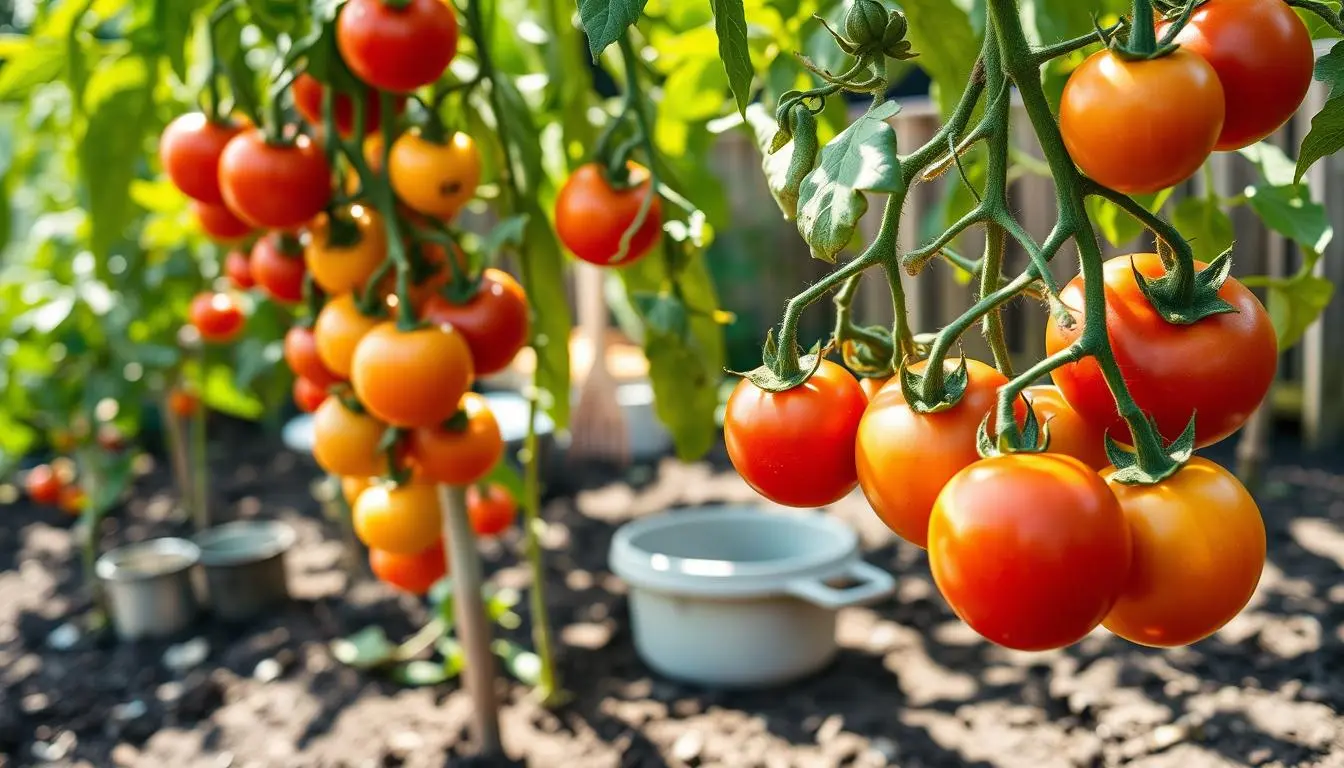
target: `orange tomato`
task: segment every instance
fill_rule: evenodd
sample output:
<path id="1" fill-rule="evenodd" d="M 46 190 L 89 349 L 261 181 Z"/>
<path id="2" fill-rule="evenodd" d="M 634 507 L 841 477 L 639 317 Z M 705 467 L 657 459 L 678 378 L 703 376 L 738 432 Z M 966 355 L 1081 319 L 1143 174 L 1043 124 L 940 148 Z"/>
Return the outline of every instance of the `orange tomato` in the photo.
<path id="1" fill-rule="evenodd" d="M 461 429 L 454 429 L 441 425 L 416 429 L 411 437 L 408 457 L 417 470 L 417 477 L 426 481 L 454 485 L 469 485 L 484 478 L 503 455 L 504 445 L 497 421 L 483 396 L 470 392 L 461 397 L 460 408 L 465 418 Z"/>
<path id="2" fill-rule="evenodd" d="M 1059 389 L 1049 385 L 1027 387 L 1025 393 L 1031 404 L 1032 411 L 1043 428 L 1048 427 L 1050 438 L 1049 452 L 1067 455 L 1078 459 L 1096 471 L 1100 471 L 1111 465 L 1104 446 L 1105 432 L 1086 420 L 1067 403 Z"/>
<path id="3" fill-rule="evenodd" d="M 360 495 L 375 482 L 373 478 L 347 476 L 341 478 L 341 486 L 343 495 L 346 501 L 352 508 Z"/>
<path id="4" fill-rule="evenodd" d="M 324 213 L 315 218 L 309 229 L 310 236 L 305 246 L 304 257 L 308 269 L 317 285 L 329 294 L 339 294 L 360 291 L 387 257 L 387 237 L 381 216 L 371 207 L 355 204 L 336 213 L 338 221 L 333 223 L 329 214 Z"/>
<path id="5" fill-rule="evenodd" d="M 364 414 L 358 414 L 348 409 L 339 398 L 333 396 L 326 399 L 313 414 L 313 455 L 318 464 L 329 473 L 344 476 L 374 477 L 382 474 L 387 468 L 385 456 L 378 448 L 386 427 L 376 419 Z"/>
<path id="6" fill-rule="evenodd" d="M 369 487 L 358 498 L 353 510 L 353 526 L 358 537 L 367 547 L 396 554 L 413 554 L 422 552 L 439 540 L 441 535 L 441 516 L 436 486 L 413 483 L 404 485 L 376 484 Z"/>
<path id="7" fill-rule="evenodd" d="M 473 139 L 465 133 L 456 132 L 442 144 L 425 138 L 418 129 L 413 128 L 395 141 L 388 159 L 390 181 L 398 197 L 413 209 L 423 214 L 446 220 L 453 218 L 474 196 L 481 177 L 482 163 L 480 153 Z"/>
<path id="8" fill-rule="evenodd" d="M 378 318 L 366 316 L 359 311 L 352 294 L 343 294 L 330 299 L 319 313 L 314 324 L 313 334 L 319 359 L 333 375 L 344 381 L 350 377 L 355 349 L 364 336 L 381 322 Z"/>
<path id="9" fill-rule="evenodd" d="M 463 337 L 450 326 L 442 325 L 406 332 L 398 331 L 395 322 L 387 321 L 376 326 L 358 342 L 351 365 L 351 382 L 360 401 L 371 414 L 390 424 L 405 427 L 430 427 L 441 423 L 457 412 L 459 402 L 472 384 L 473 372 L 469 347 Z"/>
<path id="10" fill-rule="evenodd" d="M 174 414 L 180 417 L 189 417 L 195 415 L 200 405 L 199 398 L 192 392 L 182 389 L 173 389 L 169 394 L 167 401 L 169 410 Z"/>

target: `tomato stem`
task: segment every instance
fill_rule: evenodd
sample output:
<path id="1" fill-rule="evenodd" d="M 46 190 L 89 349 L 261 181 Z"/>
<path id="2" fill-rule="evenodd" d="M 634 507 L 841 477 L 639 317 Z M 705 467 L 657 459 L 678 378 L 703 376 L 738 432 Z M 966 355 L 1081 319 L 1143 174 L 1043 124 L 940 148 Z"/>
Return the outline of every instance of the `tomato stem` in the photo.
<path id="1" fill-rule="evenodd" d="M 1157 49 L 1157 42 L 1155 34 L 1155 20 L 1151 0 L 1133 0 L 1132 11 L 1133 22 L 1129 36 L 1128 49 L 1131 53 L 1140 56 L 1147 56 L 1153 54 Z"/>
<path id="2" fill-rule="evenodd" d="M 982 297 L 992 294 L 998 287 L 1001 275 L 1001 268 L 1006 242 L 1006 234 L 1002 226 L 991 221 L 987 226 L 985 252 L 980 275 L 980 293 Z M 996 368 L 1007 378 L 1013 377 L 1011 356 L 1007 344 L 1000 310 L 996 308 L 985 314 L 983 322 L 983 333 L 990 347 Z"/>
<path id="3" fill-rule="evenodd" d="M 1286 0 L 1288 5 L 1310 11 L 1320 17 L 1336 31 L 1344 36 L 1344 17 L 1327 3 L 1320 0 Z"/>

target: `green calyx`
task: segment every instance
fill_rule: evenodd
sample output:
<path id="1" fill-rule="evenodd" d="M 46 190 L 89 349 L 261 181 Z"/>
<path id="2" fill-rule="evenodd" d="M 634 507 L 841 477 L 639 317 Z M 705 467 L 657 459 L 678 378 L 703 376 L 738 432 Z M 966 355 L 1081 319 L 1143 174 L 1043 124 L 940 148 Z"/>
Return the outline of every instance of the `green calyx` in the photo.
<path id="1" fill-rule="evenodd" d="M 1022 394 L 1023 401 L 1027 404 L 1026 416 L 1020 431 L 1015 422 L 1010 422 L 997 431 L 997 436 L 991 437 L 991 420 L 995 418 L 993 412 L 986 414 L 977 431 L 977 450 L 982 459 L 1014 453 L 1044 453 L 1048 451 L 1050 440 L 1049 423 L 1039 421 L 1031 407 L 1030 400 Z"/>
<path id="2" fill-rule="evenodd" d="M 327 228 L 325 237 L 326 245 L 333 248 L 345 249 L 358 245 L 362 240 L 362 234 L 357 223 L 346 208 L 331 211 L 327 218 Z"/>
<path id="3" fill-rule="evenodd" d="M 746 372 L 727 371 L 731 374 L 745 378 L 764 391 L 777 393 L 786 391 L 805 384 L 818 369 L 824 357 L 820 344 L 815 345 L 807 354 L 800 357 L 796 347 L 788 352 L 781 351 L 775 343 L 773 331 L 768 333 L 762 353 L 763 364 L 759 367 Z"/>
<path id="4" fill-rule="evenodd" d="M 927 414 L 936 413 L 950 409 L 960 401 L 968 386 L 969 376 L 966 358 L 961 356 L 956 367 L 950 371 L 944 370 L 941 385 L 935 387 L 930 384 L 930 374 L 927 369 L 923 374 L 912 371 L 908 365 L 902 364 L 898 375 L 902 392 L 907 403 L 916 413 Z"/>
<path id="5" fill-rule="evenodd" d="M 1180 436 L 1166 446 L 1161 455 L 1167 460 L 1156 467 L 1143 468 L 1138 454 L 1127 449 L 1107 435 L 1105 439 L 1105 448 L 1108 458 L 1117 469 L 1111 477 L 1114 481 L 1129 485 L 1142 485 L 1155 484 L 1177 473 L 1193 455 L 1195 444 L 1196 416 L 1192 415 L 1190 422 Z"/>
<path id="6" fill-rule="evenodd" d="M 910 51 L 910 44 L 905 38 L 908 28 L 908 23 L 903 13 L 898 10 L 888 10 L 880 0 L 856 0 L 846 15 L 843 24 L 843 35 L 827 27 L 841 49 L 852 55 L 860 56 L 881 54 L 895 59 L 906 59 L 915 57 Z"/>
<path id="7" fill-rule="evenodd" d="M 1177 325 L 1190 325 L 1213 315 L 1238 312 L 1235 308 L 1220 297 L 1219 292 L 1229 275 L 1231 267 L 1231 249 L 1219 256 L 1204 269 L 1182 280 L 1179 268 L 1169 269 L 1165 275 L 1155 279 L 1145 278 L 1131 262 L 1134 277 L 1141 291 L 1160 316 L 1169 323 Z"/>
<path id="8" fill-rule="evenodd" d="M 894 343 L 889 329 L 879 326 L 867 326 L 862 328 L 850 327 L 844 338 L 840 339 L 840 349 L 845 366 L 859 376 L 874 378 L 884 378 L 893 375 L 892 362 L 894 354 Z"/>

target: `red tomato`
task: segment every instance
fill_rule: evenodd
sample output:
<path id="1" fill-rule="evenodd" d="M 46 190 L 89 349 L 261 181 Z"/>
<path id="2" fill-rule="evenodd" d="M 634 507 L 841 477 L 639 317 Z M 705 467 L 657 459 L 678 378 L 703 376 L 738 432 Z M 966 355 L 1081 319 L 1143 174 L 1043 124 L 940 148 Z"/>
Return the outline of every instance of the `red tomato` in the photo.
<path id="1" fill-rule="evenodd" d="M 1278 354 L 1276 335 L 1266 311 L 1255 296 L 1238 281 L 1229 277 L 1218 294 L 1238 311 L 1210 316 L 1190 325 L 1168 324 L 1147 302 L 1132 273 L 1130 257 L 1118 257 L 1105 262 L 1104 277 L 1107 305 L 1107 330 L 1119 366 L 1130 391 L 1140 408 L 1155 419 L 1160 433 L 1169 441 L 1179 436 L 1196 413 L 1196 444 L 1202 447 L 1221 441 L 1241 427 L 1265 398 L 1274 379 Z M 1100 369 L 1093 357 L 1059 368 L 1051 375 L 1068 402 L 1082 417 L 1122 442 L 1131 439 L 1128 429 L 1119 416 Z M 1084 293 L 1081 276 L 1068 284 L 1061 293 L 1061 299 L 1077 319 L 1072 329 L 1047 321 L 1046 348 L 1050 355 L 1071 344 L 1083 331 Z M 1133 265 L 1145 276 L 1153 279 L 1165 273 L 1159 257 L 1153 253 L 1133 255 Z"/>
<path id="2" fill-rule="evenodd" d="M 224 203 L 219 184 L 218 173 L 219 160 L 226 144 L 244 129 L 236 123 L 213 123 L 202 112 L 192 112 L 177 117 L 165 129 L 160 139 L 159 154 L 164 171 L 177 188 L 189 197 L 208 204 L 218 206 Z"/>
<path id="3" fill-rule="evenodd" d="M 1002 646 L 1034 652 L 1067 646 L 1083 638 L 1100 623 L 1114 605 L 1131 569 L 1131 533 L 1115 496 L 1096 472 L 1072 457 L 1048 454 L 1008 454 L 980 461 L 958 472 L 939 494 L 928 524 L 929 564 L 937 586 L 958 616 L 984 637 Z"/>
<path id="4" fill-rule="evenodd" d="M 576 169 L 561 189 L 556 200 L 556 232 L 563 244 L 578 258 L 600 266 L 627 265 L 647 254 L 662 236 L 661 199 L 655 194 L 643 222 L 631 238 L 628 250 L 623 260 L 615 262 L 624 233 L 633 225 L 645 198 L 652 193 L 650 173 L 643 166 L 630 162 L 630 186 L 619 189 L 612 188 L 599 163 L 588 163 Z"/>
<path id="5" fill-rule="evenodd" d="M 426 550 L 411 555 L 397 554 L 372 548 L 369 553 L 369 566 L 374 575 L 383 582 L 414 595 L 425 595 L 447 572 L 447 563 L 442 539 Z"/>
<path id="6" fill-rule="evenodd" d="M 190 207 L 203 233 L 216 242 L 228 244 L 243 240 L 252 233 L 253 228 L 235 215 L 223 204 L 214 205 L 193 201 Z"/>
<path id="7" fill-rule="evenodd" d="M 303 300 L 303 288 L 306 271 L 303 250 L 300 246 L 289 247 L 284 241 L 286 236 L 276 233 L 270 233 L 257 240 L 251 252 L 251 271 L 256 284 L 269 296 L 280 303 L 294 304 Z"/>
<path id="8" fill-rule="evenodd" d="M 291 89 L 296 110 L 311 126 L 324 126 L 323 100 L 326 87 L 315 78 L 305 73 L 296 78 Z M 354 100 L 348 93 L 336 93 L 334 100 L 334 118 L 339 134 L 348 138 L 354 131 L 357 117 Z M 367 134 L 372 134 L 379 130 L 381 115 L 381 105 L 377 90 L 367 87 L 363 100 L 365 115 L 365 129 Z M 397 111 L 401 112 L 405 102 L 404 97 L 396 97 Z"/>
<path id="9" fill-rule="evenodd" d="M 175 415 L 181 417 L 191 417 L 198 412 L 200 405 L 200 400 L 194 393 L 183 389 L 173 389 L 169 394 L 167 401 L 169 410 Z"/>
<path id="10" fill-rule="evenodd" d="M 405 93 L 436 82 L 443 74 L 457 51 L 458 25 L 452 7 L 440 0 L 413 0 L 395 5 L 384 0 L 349 0 L 337 17 L 336 42 L 341 56 L 353 73 L 366 83 L 382 90 Z"/>
<path id="11" fill-rule="evenodd" d="M 1223 151 L 1239 149 L 1266 138 L 1287 122 L 1301 105 L 1311 84 L 1315 58 L 1310 33 L 1293 9 L 1281 0 L 1212 0 L 1196 8 L 1188 23 L 1174 39 L 1182 47 L 1199 55 L 1209 62 L 1221 83 L 1225 98 L 1226 118 L 1215 148 Z M 1159 35 L 1165 34 L 1170 24 L 1159 26 Z"/>
<path id="12" fill-rule="evenodd" d="M 487 375 L 504 370 L 527 342 L 530 326 L 529 304 L 521 285 L 506 272 L 488 267 L 483 273 L 479 291 L 465 304 L 454 304 L 442 296 L 432 296 L 422 310 L 422 318 L 436 324 L 447 323 L 460 332 L 469 345 L 477 375 Z"/>
<path id="13" fill-rule="evenodd" d="M 252 288 L 255 284 L 251 268 L 250 256 L 242 250 L 231 250 L 226 257 L 223 270 L 233 286 L 239 290 L 246 290 Z"/>
<path id="14" fill-rule="evenodd" d="M 28 472 L 25 478 L 25 488 L 28 495 L 36 504 L 52 505 L 58 502 L 62 489 L 65 485 L 50 465 L 44 464 L 35 467 Z"/>
<path id="15" fill-rule="evenodd" d="M 322 149 L 304 135 L 297 136 L 291 144 L 269 144 L 262 130 L 254 129 L 240 134 L 228 143 L 219 160 L 219 182 L 225 203 L 242 219 L 258 227 L 289 230 L 302 226 L 325 207 L 330 198 L 332 184 L 331 171 Z"/>
<path id="16" fill-rule="evenodd" d="M 774 502 L 792 507 L 818 507 L 832 504 L 847 495 L 857 484 L 853 447 L 858 426 L 868 402 L 858 382 L 844 367 L 824 360 L 814 375 L 803 385 L 777 394 L 763 390 L 744 378 L 739 382 L 728 401 L 723 432 L 731 461 L 744 480 L 759 493 Z"/>
<path id="17" fill-rule="evenodd" d="M 245 320 L 242 310 L 233 296 L 227 293 L 206 293 L 198 294 L 192 301 L 189 312 L 189 321 L 198 331 L 202 339 L 208 342 L 226 342 L 232 340 L 243 328 Z"/>
<path id="18" fill-rule="evenodd" d="M 296 377 L 308 380 L 311 384 L 324 391 L 328 388 L 340 382 L 341 378 L 337 376 L 328 369 L 319 356 L 315 335 L 312 329 L 294 325 L 286 334 L 283 345 L 284 359 Z"/>
<path id="19" fill-rule="evenodd" d="M 859 379 L 860 385 L 870 400 L 891 380 L 890 377 L 878 378 L 865 377 Z"/>
<path id="20" fill-rule="evenodd" d="M 479 537 L 492 537 L 504 532 L 513 525 L 517 514 L 517 504 L 507 488 L 497 484 L 489 484 L 483 494 L 477 485 L 467 487 L 467 510 L 470 523 L 474 533 Z"/>
<path id="21" fill-rule="evenodd" d="M 294 402 L 299 409 L 306 413 L 313 413 L 322 405 L 327 396 L 327 390 L 309 379 L 299 377 L 294 380 L 292 393 Z"/>

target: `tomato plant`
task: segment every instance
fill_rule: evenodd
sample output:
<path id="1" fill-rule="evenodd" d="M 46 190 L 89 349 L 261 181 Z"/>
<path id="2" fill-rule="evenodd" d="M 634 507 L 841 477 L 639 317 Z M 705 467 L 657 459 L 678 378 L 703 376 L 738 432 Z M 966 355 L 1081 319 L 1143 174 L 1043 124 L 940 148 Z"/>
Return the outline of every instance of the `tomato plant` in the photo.
<path id="1" fill-rule="evenodd" d="M 461 399 L 459 413 L 442 425 L 418 428 L 412 434 L 408 449 L 408 458 L 415 465 L 417 476 L 423 480 L 451 485 L 464 486 L 482 481 L 503 456 L 504 446 L 499 426 L 484 397 L 475 393 L 467 393 Z"/>
<path id="2" fill-rule="evenodd" d="M 507 273 L 490 267 L 484 271 L 478 289 L 465 303 L 455 303 L 441 296 L 431 296 L 422 309 L 422 317 L 430 323 L 450 325 L 464 337 L 470 349 L 476 375 L 482 376 L 496 373 L 506 368 L 526 343 L 530 332 L 530 322 L 527 298 L 520 284 Z"/>
<path id="3" fill-rule="evenodd" d="M 251 267 L 250 254 L 240 250 L 230 250 L 225 259 L 224 271 L 229 280 L 232 287 L 238 290 L 248 290 L 256 284 Z"/>
<path id="4" fill-rule="evenodd" d="M 595 163 L 585 164 L 574 171 L 561 188 L 556 201 L 555 219 L 557 233 L 562 243 L 578 258 L 600 266 L 627 265 L 646 255 L 658 241 L 662 232 L 661 202 L 658 196 L 652 193 L 651 179 L 646 169 L 632 162 L 629 166 L 627 183 L 619 187 L 614 185 L 602 167 Z M 639 218 L 643 211 L 643 221 L 630 237 L 623 253 L 621 247 L 627 232 Z"/>
<path id="5" fill-rule="evenodd" d="M 240 219 L 223 204 L 211 204 L 193 201 L 192 210 L 201 231 L 211 239 L 222 244 L 233 244 L 245 239 L 253 232 L 252 226 Z"/>
<path id="6" fill-rule="evenodd" d="M 219 164 L 226 145 L 243 130 L 242 126 L 230 120 L 215 122 L 202 112 L 191 112 L 177 117 L 165 128 L 159 143 L 160 161 L 167 176 L 183 193 L 197 201 L 216 208 L 223 205 L 225 201 L 221 191 L 218 173 Z"/>
<path id="7" fill-rule="evenodd" d="M 512 527 L 517 515 L 517 504 L 508 489 L 498 484 L 489 484 L 483 488 L 474 484 L 467 489 L 467 508 L 472 530 L 477 536 L 486 537 L 497 536 Z"/>
<path id="8" fill-rule="evenodd" d="M 331 196 L 331 171 L 321 148 L 302 134 L 287 143 L 273 143 L 261 129 L 249 129 L 231 139 L 220 156 L 218 169 L 220 189 L 225 203 L 239 218 L 258 227 L 287 230 L 303 226 L 324 208 Z"/>
<path id="9" fill-rule="evenodd" d="M 329 294 L 341 294 L 361 290 L 387 258 L 386 228 L 375 209 L 360 205 L 355 205 L 338 211 L 334 215 L 320 214 L 309 228 L 308 240 L 304 249 L 304 261 L 316 284 Z"/>
<path id="10" fill-rule="evenodd" d="M 295 79 L 291 88 L 295 109 L 312 126 L 324 125 L 323 112 L 323 101 L 327 88 L 309 73 L 301 73 Z M 351 136 L 355 130 L 356 118 L 356 102 L 349 94 L 338 92 L 333 95 L 334 122 L 341 136 Z M 366 88 L 363 94 L 359 108 L 364 110 L 365 125 L 375 128 L 381 124 L 381 106 L 376 89 Z M 404 99 L 397 99 L 398 112 L 404 105 Z"/>
<path id="11" fill-rule="evenodd" d="M 399 198 L 419 213 L 447 220 L 453 218 L 475 194 L 481 177 L 482 161 L 474 140 L 465 133 L 457 132 L 442 142 L 429 139 L 414 129 L 399 137 L 392 147 L 388 160 L 388 172 L 391 183 Z"/>
<path id="12" fill-rule="evenodd" d="M 461 334 L 446 324 L 413 331 L 400 331 L 393 322 L 385 322 L 371 329 L 358 343 L 351 362 L 351 382 L 360 401 L 373 415 L 390 424 L 402 427 L 429 427 L 441 423 L 457 412 L 459 402 L 473 382 L 473 369 L 469 347 Z"/>
<path id="13" fill-rule="evenodd" d="M 450 5 L 440 0 L 416 0 L 394 3 L 383 0 L 349 0 L 340 13 L 336 28 L 336 41 L 343 59 L 361 80 L 379 89 L 397 92 L 406 92 L 430 84 L 439 79 L 456 54 L 458 33 L 457 20 Z"/>
<path id="14" fill-rule="evenodd" d="M 382 475 L 387 470 L 387 462 L 379 447 L 386 426 L 370 416 L 353 411 L 337 397 L 331 395 L 313 412 L 313 457 L 321 467 L 332 474 L 357 477 L 373 477 Z"/>
<path id="15" fill-rule="evenodd" d="M 283 343 L 283 353 L 285 361 L 297 378 L 306 380 L 320 389 L 324 390 L 340 382 L 340 378 L 331 372 L 322 361 L 319 355 L 317 342 L 314 331 L 302 326 L 294 326 L 287 331 Z"/>
<path id="16" fill-rule="evenodd" d="M 280 233 L 272 233 L 259 238 L 251 250 L 250 261 L 251 274 L 257 286 L 275 301 L 286 304 L 299 303 L 303 298 L 303 287 L 306 270 L 302 249 L 292 236 Z"/>
<path id="17" fill-rule="evenodd" d="M 310 379 L 300 376 L 295 379 L 293 387 L 293 399 L 297 408 L 306 413 L 313 413 L 324 403 L 328 396 L 328 390 Z"/>
<path id="18" fill-rule="evenodd" d="M 245 322 L 244 313 L 234 297 L 227 293 L 202 293 L 192 300 L 190 311 L 190 321 L 204 340 L 211 342 L 226 342 L 235 338 L 242 329 Z"/>
<path id="19" fill-rule="evenodd" d="M 361 313 L 352 294 L 342 294 L 329 300 L 317 316 L 313 329 L 313 335 L 319 360 L 338 379 L 348 379 L 351 375 L 353 359 L 357 345 L 378 324 L 380 319 Z"/>

